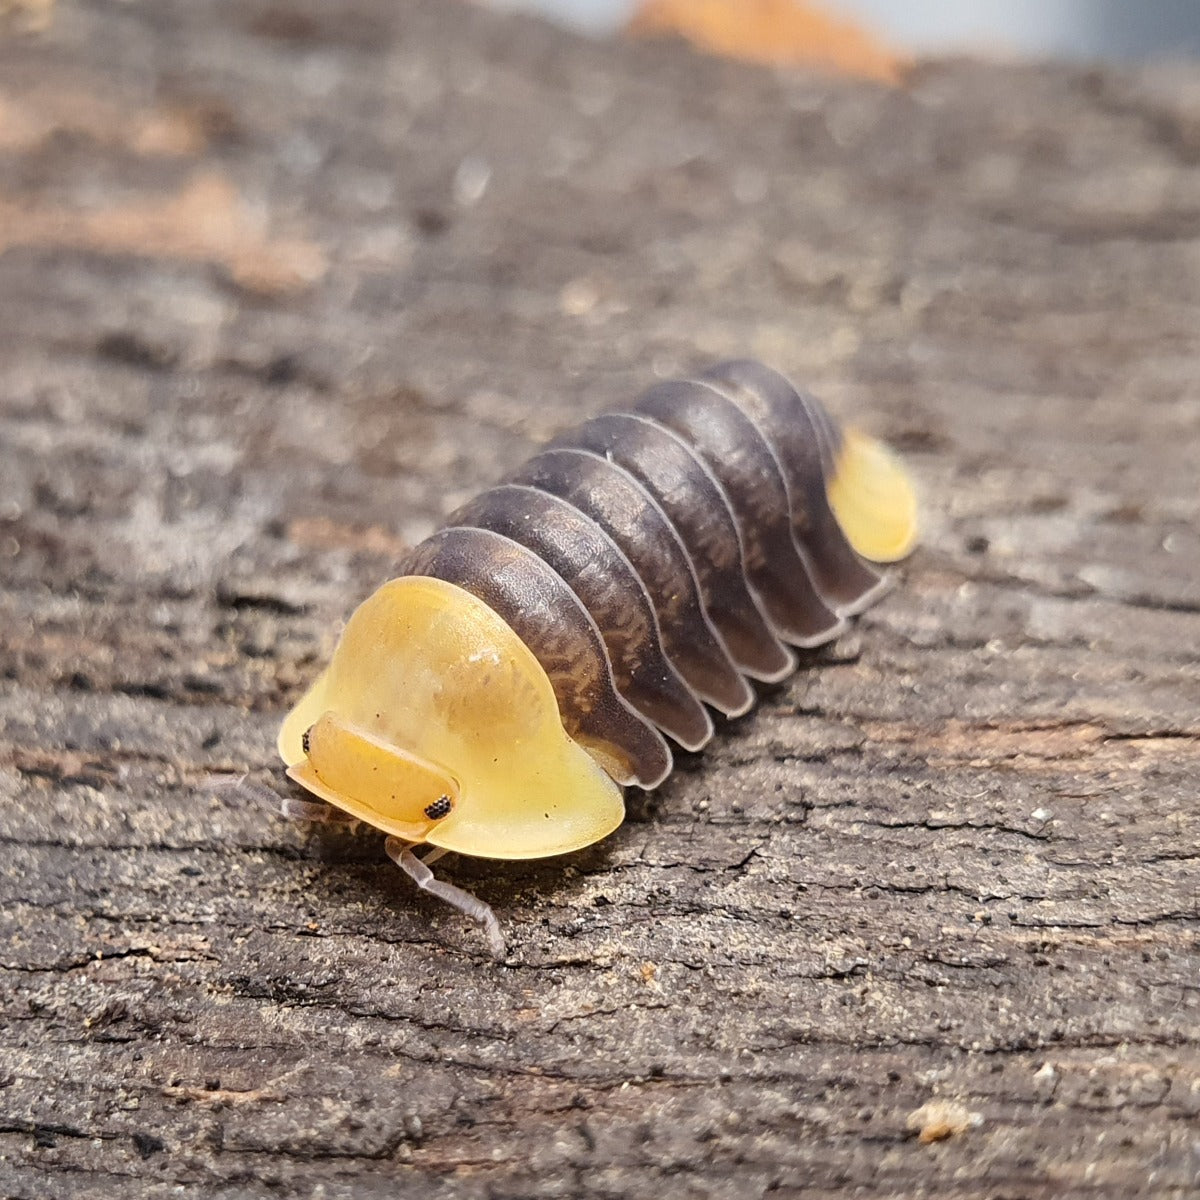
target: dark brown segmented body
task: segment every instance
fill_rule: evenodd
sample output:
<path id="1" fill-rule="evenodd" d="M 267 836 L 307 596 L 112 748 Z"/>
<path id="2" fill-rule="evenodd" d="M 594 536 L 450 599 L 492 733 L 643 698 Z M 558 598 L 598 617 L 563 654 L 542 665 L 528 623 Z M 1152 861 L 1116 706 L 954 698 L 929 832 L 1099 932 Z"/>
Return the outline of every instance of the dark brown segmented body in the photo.
<path id="1" fill-rule="evenodd" d="M 779 680 L 796 667 L 789 646 L 817 646 L 841 633 L 846 617 L 876 598 L 885 581 L 855 554 L 832 513 L 826 490 L 842 435 L 822 406 L 762 364 L 743 360 L 720 364 L 697 378 L 657 384 L 642 396 L 631 413 L 601 415 L 565 433 L 501 485 L 486 491 L 452 515 L 445 528 L 415 548 L 400 565 L 400 575 L 430 575 L 464 587 L 499 613 L 538 658 L 552 682 L 566 731 L 597 755 L 618 781 L 653 788 L 670 772 L 672 759 L 662 732 L 692 751 L 706 744 L 714 728 L 702 701 L 731 716 L 747 710 L 754 698 L 746 679 Z"/>

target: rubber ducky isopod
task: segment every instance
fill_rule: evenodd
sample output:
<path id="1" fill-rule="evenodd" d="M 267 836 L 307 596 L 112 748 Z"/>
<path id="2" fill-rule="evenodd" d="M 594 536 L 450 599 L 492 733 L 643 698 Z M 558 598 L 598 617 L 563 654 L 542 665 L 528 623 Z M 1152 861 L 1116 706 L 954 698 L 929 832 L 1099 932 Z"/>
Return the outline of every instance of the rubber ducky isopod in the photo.
<path id="1" fill-rule="evenodd" d="M 284 720 L 277 744 L 289 776 L 313 797 L 387 834 L 388 853 L 417 881 L 484 924 L 494 952 L 504 951 L 498 921 L 483 902 L 433 876 L 426 863 L 446 851 L 494 859 L 527 859 L 570 853 L 606 837 L 622 823 L 624 786 L 654 789 L 673 768 L 669 741 L 695 752 L 714 735 L 713 713 L 738 717 L 755 703 L 751 681 L 777 682 L 796 669 L 794 650 L 828 643 L 885 590 L 888 581 L 872 564 L 895 562 L 910 553 L 917 536 L 916 502 L 909 476 L 891 450 L 858 430 L 840 428 L 821 405 L 767 366 L 742 359 L 648 389 L 629 412 L 597 416 L 562 435 L 501 484 L 468 503 L 403 559 L 396 574 L 353 612 L 326 668 Z"/>

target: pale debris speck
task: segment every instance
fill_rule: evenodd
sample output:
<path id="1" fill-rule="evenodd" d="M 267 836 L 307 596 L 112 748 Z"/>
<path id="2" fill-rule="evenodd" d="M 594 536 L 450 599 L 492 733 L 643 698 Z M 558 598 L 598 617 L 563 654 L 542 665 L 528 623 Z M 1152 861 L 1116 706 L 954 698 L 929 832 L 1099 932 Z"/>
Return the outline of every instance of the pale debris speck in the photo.
<path id="1" fill-rule="evenodd" d="M 593 311 L 599 302 L 600 296 L 595 284 L 584 277 L 567 282 L 560 294 L 560 307 L 563 313 L 570 316 L 584 316 Z"/>
<path id="2" fill-rule="evenodd" d="M 491 166 L 482 156 L 472 154 L 464 157 L 458 165 L 453 182 L 453 194 L 456 204 L 462 207 L 469 207 L 481 200 L 489 185 L 492 174 Z"/>
<path id="3" fill-rule="evenodd" d="M 922 1144 L 930 1144 L 968 1131 L 981 1125 L 983 1119 L 980 1113 L 970 1111 L 963 1105 L 954 1101 L 935 1099 L 929 1101 L 909 1114 L 906 1121 L 906 1127 L 917 1134 L 918 1141 Z"/>

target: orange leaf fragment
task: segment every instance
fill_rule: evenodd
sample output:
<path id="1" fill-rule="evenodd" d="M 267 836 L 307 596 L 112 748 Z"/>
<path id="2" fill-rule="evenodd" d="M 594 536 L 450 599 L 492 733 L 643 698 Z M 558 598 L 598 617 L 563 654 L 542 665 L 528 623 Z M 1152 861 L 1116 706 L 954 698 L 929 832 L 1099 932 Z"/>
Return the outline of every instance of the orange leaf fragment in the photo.
<path id="1" fill-rule="evenodd" d="M 644 0 L 625 30 L 636 37 L 676 33 L 699 48 L 723 56 L 768 63 L 806 65 L 894 85 L 901 82 L 909 60 L 857 23 L 836 17 L 806 0 Z"/>

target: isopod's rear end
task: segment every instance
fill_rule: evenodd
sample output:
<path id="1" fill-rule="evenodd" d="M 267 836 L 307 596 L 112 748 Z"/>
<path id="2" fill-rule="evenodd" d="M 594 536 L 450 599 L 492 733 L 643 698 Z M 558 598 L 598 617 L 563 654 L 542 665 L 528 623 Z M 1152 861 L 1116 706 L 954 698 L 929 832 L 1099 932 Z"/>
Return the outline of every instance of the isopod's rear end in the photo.
<path id="1" fill-rule="evenodd" d="M 723 363 L 705 372 L 701 378 L 731 398 L 750 418 L 774 449 L 786 483 L 793 532 L 799 545 L 804 548 L 818 593 L 841 613 L 856 614 L 877 599 L 886 586 L 883 578 L 869 567 L 855 551 L 831 507 L 828 489 L 836 471 L 835 427 L 817 400 L 799 392 L 781 375 L 757 362 L 742 360 Z"/>

